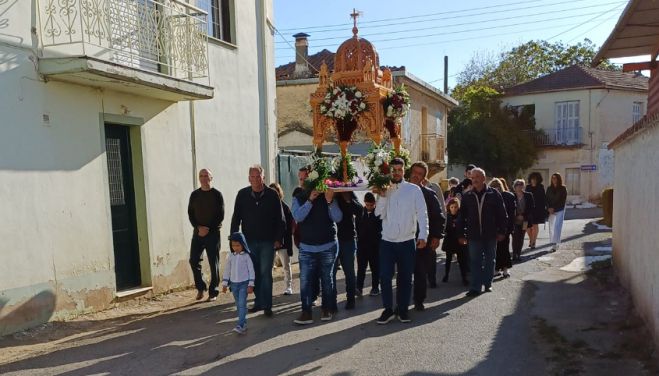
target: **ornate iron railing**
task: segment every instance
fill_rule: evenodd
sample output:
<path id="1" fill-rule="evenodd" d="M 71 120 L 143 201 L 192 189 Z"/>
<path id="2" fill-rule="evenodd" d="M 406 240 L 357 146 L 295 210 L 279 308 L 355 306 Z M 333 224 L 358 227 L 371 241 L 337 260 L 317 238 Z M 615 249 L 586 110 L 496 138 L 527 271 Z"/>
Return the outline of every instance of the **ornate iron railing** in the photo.
<path id="1" fill-rule="evenodd" d="M 543 132 L 533 132 L 534 142 L 537 146 L 577 146 L 583 144 L 582 137 L 582 127 L 569 127 L 565 128 L 559 128 L 541 129 Z M 528 131 L 523 131 L 530 134 Z"/>
<path id="2" fill-rule="evenodd" d="M 46 57 L 79 55 L 92 57 L 130 67 L 157 72 L 177 78 L 190 80 L 196 78 L 208 77 L 208 43 L 206 19 L 206 12 L 180 0 L 38 0 L 41 42 Z"/>

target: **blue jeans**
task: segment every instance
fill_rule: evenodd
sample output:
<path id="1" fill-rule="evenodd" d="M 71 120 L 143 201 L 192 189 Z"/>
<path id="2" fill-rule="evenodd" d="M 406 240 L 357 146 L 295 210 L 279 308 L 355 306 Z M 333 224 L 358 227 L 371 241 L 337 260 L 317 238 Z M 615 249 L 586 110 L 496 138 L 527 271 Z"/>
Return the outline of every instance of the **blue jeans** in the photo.
<path id="1" fill-rule="evenodd" d="M 250 241 L 248 238 L 247 242 L 251 252 L 250 255 L 254 266 L 255 274 L 255 285 L 254 289 L 255 295 L 254 307 L 262 309 L 272 309 L 272 295 L 273 283 L 272 272 L 274 260 L 274 242 L 266 241 Z"/>
<path id="2" fill-rule="evenodd" d="M 337 304 L 336 292 L 333 284 L 334 278 L 334 266 L 337 254 L 337 247 L 333 246 L 325 251 L 317 252 L 309 252 L 301 250 L 299 255 L 301 295 L 302 311 L 307 312 L 311 312 L 312 307 L 311 303 L 315 300 L 314 284 L 320 278 L 321 282 L 322 296 L 322 308 L 328 310 L 336 310 Z"/>
<path id="3" fill-rule="evenodd" d="M 412 276 L 414 271 L 416 247 L 414 239 L 408 241 L 397 243 L 382 240 L 380 244 L 380 279 L 383 307 L 390 310 L 393 310 L 393 302 L 392 279 L 395 267 L 397 270 L 397 285 L 396 298 L 397 308 L 399 312 L 407 312 L 410 302 L 412 286 Z"/>
<path id="4" fill-rule="evenodd" d="M 479 240 L 469 239 L 468 241 L 468 245 L 470 261 L 470 271 L 471 275 L 470 280 L 470 291 L 475 291 L 480 292 L 483 286 L 486 288 L 491 287 L 494 273 L 495 259 L 497 243 L 496 239 Z"/>
<path id="5" fill-rule="evenodd" d="M 247 293 L 248 285 L 249 281 L 243 281 L 245 282 L 233 283 L 230 284 L 230 288 L 235 300 L 238 313 L 238 325 L 244 327 L 247 322 L 246 318 L 247 310 Z"/>
<path id="6" fill-rule="evenodd" d="M 355 266 L 356 240 L 350 241 L 339 241 L 339 250 L 333 275 L 333 284 L 336 290 L 336 277 L 337 267 L 340 263 L 345 277 L 346 287 L 346 296 L 348 301 L 354 301 L 356 293 L 355 288 L 356 281 Z"/>

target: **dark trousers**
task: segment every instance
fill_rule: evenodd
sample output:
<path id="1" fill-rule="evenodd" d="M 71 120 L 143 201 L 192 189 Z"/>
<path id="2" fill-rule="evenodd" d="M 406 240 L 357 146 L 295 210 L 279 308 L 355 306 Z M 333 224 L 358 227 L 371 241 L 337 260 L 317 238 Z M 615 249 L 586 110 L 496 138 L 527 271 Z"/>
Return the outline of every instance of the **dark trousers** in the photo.
<path id="1" fill-rule="evenodd" d="M 370 267 L 372 281 L 371 286 L 373 288 L 379 288 L 379 244 L 373 244 L 359 243 L 357 251 L 357 276 L 356 285 L 358 289 L 363 289 L 367 266 Z"/>
<path id="2" fill-rule="evenodd" d="M 512 243 L 513 259 L 518 259 L 520 258 L 526 231 L 522 229 L 522 225 L 515 224 L 512 236 Z"/>
<path id="3" fill-rule="evenodd" d="M 412 277 L 414 269 L 415 259 L 415 239 L 397 243 L 385 241 L 381 241 L 380 246 L 380 279 L 383 307 L 390 310 L 393 310 L 393 295 L 392 280 L 395 268 L 397 272 L 397 280 L 396 301 L 398 312 L 406 312 L 408 311 L 412 289 Z"/>
<path id="4" fill-rule="evenodd" d="M 413 300 L 416 305 L 424 302 L 427 294 L 427 281 L 430 270 L 433 265 L 432 257 L 433 258 L 432 250 L 428 245 L 426 248 L 420 249 L 416 249 L 414 271 L 413 296 Z"/>
<path id="5" fill-rule="evenodd" d="M 273 283 L 272 272 L 274 260 L 274 242 L 268 241 L 250 241 L 248 238 L 247 242 L 251 253 L 250 254 L 253 263 L 255 274 L 255 280 L 254 295 L 255 293 L 254 307 L 262 309 L 272 309 L 272 291 Z"/>
<path id="6" fill-rule="evenodd" d="M 464 247 L 460 247 L 458 250 L 452 251 L 446 251 L 445 273 L 445 277 L 448 278 L 450 272 L 453 256 L 456 255 L 457 261 L 459 265 L 460 270 L 462 279 L 465 280 L 467 279 L 467 275 L 469 268 L 469 261 L 467 251 Z"/>
<path id="7" fill-rule="evenodd" d="M 219 282 L 219 262 L 220 238 L 218 232 L 211 232 L 203 238 L 193 234 L 191 244 L 189 261 L 193 274 L 196 289 L 199 291 L 206 291 L 207 288 L 203 278 L 201 262 L 203 260 L 202 255 L 205 249 L 207 255 L 209 264 L 211 277 L 210 284 L 208 288 L 210 297 L 218 296 L 219 292 L 218 288 Z"/>
<path id="8" fill-rule="evenodd" d="M 354 301 L 356 293 L 355 290 L 355 254 L 356 248 L 355 241 L 354 239 L 350 241 L 339 241 L 339 246 L 338 255 L 336 259 L 333 275 L 333 285 L 336 290 L 336 273 L 340 263 L 345 278 L 346 288 L 346 297 L 347 301 Z"/>
<path id="9" fill-rule="evenodd" d="M 430 251 L 431 255 L 429 268 L 428 273 L 428 283 L 432 286 L 436 286 L 437 282 L 436 276 L 437 272 L 437 254 L 436 249 L 431 249 Z"/>
<path id="10" fill-rule="evenodd" d="M 497 242 L 496 257 L 496 261 L 495 270 L 501 270 L 505 268 L 511 268 L 512 266 L 511 256 L 510 249 L 510 235 L 506 235 L 505 239 L 501 241 Z"/>

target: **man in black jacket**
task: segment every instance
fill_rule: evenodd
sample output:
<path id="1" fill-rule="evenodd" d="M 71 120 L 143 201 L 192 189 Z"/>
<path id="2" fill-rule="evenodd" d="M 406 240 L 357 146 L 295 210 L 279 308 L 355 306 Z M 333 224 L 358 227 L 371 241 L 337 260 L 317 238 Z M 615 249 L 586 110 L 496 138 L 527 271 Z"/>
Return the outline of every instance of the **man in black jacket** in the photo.
<path id="1" fill-rule="evenodd" d="M 433 190 L 424 186 L 427 177 L 428 167 L 426 163 L 422 162 L 417 162 L 411 165 L 409 182 L 420 187 L 424 197 L 428 214 L 429 231 L 428 240 L 424 249 L 417 249 L 415 260 L 413 298 L 416 310 L 420 311 L 424 310 L 424 303 L 427 293 L 427 280 L 432 268 L 436 265 L 433 258 L 437 254 L 433 251 L 439 246 L 440 239 L 443 238 L 444 226 L 446 219 L 436 194 Z"/>
<path id="2" fill-rule="evenodd" d="M 460 244 L 468 245 L 470 261 L 470 289 L 466 296 L 473 297 L 478 296 L 483 286 L 486 292 L 492 292 L 492 281 L 494 272 L 495 254 L 497 241 L 504 240 L 507 226 L 507 216 L 502 197 L 498 191 L 485 185 L 486 176 L 484 170 L 476 168 L 471 171 L 471 177 L 473 189 L 463 195 L 460 211 L 461 217 L 457 226 L 462 236 L 459 240 Z"/>
<path id="3" fill-rule="evenodd" d="M 220 241 L 219 232 L 224 216 L 224 203 L 222 193 L 211 186 L 212 174 L 209 169 L 202 169 L 199 173 L 200 188 L 192 192 L 189 199 L 188 213 L 189 220 L 194 229 L 191 244 L 189 262 L 191 266 L 197 292 L 196 300 L 202 300 L 206 285 L 203 279 L 201 264 L 202 255 L 205 248 L 207 254 L 211 276 L 208 301 L 215 301 L 219 293 L 218 289 L 219 281 L 219 259 Z"/>
<path id="4" fill-rule="evenodd" d="M 345 277 L 346 291 L 346 310 L 355 309 L 356 283 L 355 267 L 356 243 L 356 237 L 355 218 L 361 218 L 363 207 L 359 202 L 356 196 L 353 192 L 337 192 L 334 197 L 338 202 L 343 215 L 341 220 L 337 225 L 338 230 L 337 234 L 339 246 L 339 250 L 335 266 L 341 265 Z M 336 289 L 336 273 L 338 268 L 335 267 L 333 275 L 334 279 L 334 286 Z"/>
<path id="5" fill-rule="evenodd" d="M 281 201 L 278 195 L 275 191 L 264 184 L 263 169 L 259 164 L 249 167 L 249 178 L 250 186 L 244 188 L 239 191 L 236 197 L 231 226 L 231 233 L 242 231 L 248 244 L 255 271 L 255 299 L 254 306 L 248 311 L 255 312 L 263 310 L 266 316 L 272 316 L 272 289 L 273 285 L 272 272 L 275 249 L 282 248 L 281 240 L 284 236 L 285 222 Z"/>

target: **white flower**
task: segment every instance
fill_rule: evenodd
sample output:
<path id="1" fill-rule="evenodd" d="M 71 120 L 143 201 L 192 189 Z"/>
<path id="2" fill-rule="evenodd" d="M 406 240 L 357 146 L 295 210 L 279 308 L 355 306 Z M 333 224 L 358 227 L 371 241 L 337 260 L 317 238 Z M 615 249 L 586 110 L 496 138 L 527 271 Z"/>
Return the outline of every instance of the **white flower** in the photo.
<path id="1" fill-rule="evenodd" d="M 375 166 L 378 167 L 382 165 L 383 161 L 381 159 L 377 158 L 374 163 Z"/>
<path id="2" fill-rule="evenodd" d="M 327 110 L 326 106 L 322 105 L 320 107 L 321 112 L 326 112 Z"/>
<path id="3" fill-rule="evenodd" d="M 362 97 L 362 93 L 360 91 L 356 91 L 355 93 L 355 97 L 357 98 L 361 98 Z"/>
<path id="4" fill-rule="evenodd" d="M 339 89 L 338 88 L 334 88 L 333 93 L 335 96 L 338 92 L 339 94 Z"/>
<path id="5" fill-rule="evenodd" d="M 366 107 L 366 103 L 362 102 L 359 107 L 362 109 L 365 109 Z"/>
<path id="6" fill-rule="evenodd" d="M 317 171 L 313 171 L 308 175 L 310 176 L 308 176 L 310 180 L 314 180 L 318 179 L 319 175 Z"/>

